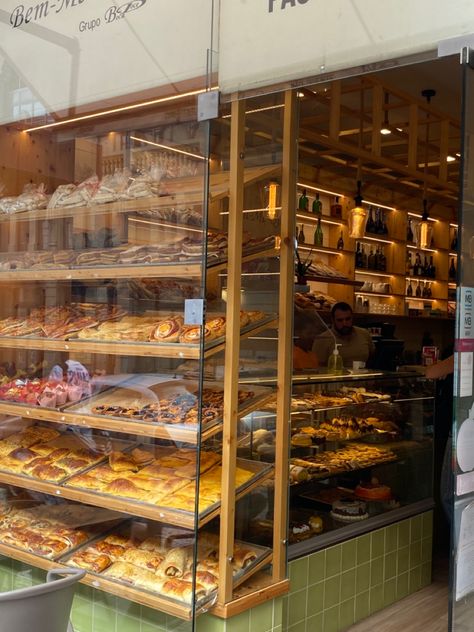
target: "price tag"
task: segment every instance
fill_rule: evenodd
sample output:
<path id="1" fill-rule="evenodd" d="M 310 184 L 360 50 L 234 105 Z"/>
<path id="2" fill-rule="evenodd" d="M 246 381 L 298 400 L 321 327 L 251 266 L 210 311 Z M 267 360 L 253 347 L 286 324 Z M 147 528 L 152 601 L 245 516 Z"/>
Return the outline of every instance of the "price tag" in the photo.
<path id="1" fill-rule="evenodd" d="M 466 339 L 474 339 L 474 323 L 473 319 L 474 301 L 474 288 L 466 287 L 461 287 L 459 291 L 460 319 L 459 324 L 460 327 L 459 338 L 464 340 Z"/>

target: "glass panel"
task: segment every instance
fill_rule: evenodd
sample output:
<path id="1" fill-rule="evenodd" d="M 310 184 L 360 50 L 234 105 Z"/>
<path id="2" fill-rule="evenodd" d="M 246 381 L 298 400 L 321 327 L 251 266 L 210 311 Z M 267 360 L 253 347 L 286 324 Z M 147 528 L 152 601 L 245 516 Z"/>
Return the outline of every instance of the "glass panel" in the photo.
<path id="1" fill-rule="evenodd" d="M 463 66 L 463 111 L 462 182 L 459 227 L 460 240 L 458 254 L 458 281 L 457 298 L 459 308 L 456 313 L 456 349 L 454 367 L 454 398 L 453 453 L 452 465 L 454 477 L 448 484 L 454 486 L 453 536 L 452 563 L 453 567 L 450 600 L 451 629 L 457 632 L 466 631 L 472 627 L 472 618 L 474 610 L 474 574 L 472 565 L 474 541 L 472 535 L 474 527 L 474 517 L 472 512 L 474 496 L 472 449 L 472 436 L 473 377 L 472 362 L 474 347 L 472 328 L 472 297 L 474 290 L 474 273 L 472 262 L 474 251 L 474 222 L 472 214 L 472 207 L 474 203 L 474 179 L 471 161 L 474 138 L 474 127 L 472 113 L 474 98 L 474 80 L 471 55 L 470 61 Z"/>
<path id="2" fill-rule="evenodd" d="M 204 337 L 202 323 L 206 293 L 206 266 L 223 265 L 228 254 L 222 238 L 206 237 L 209 123 L 197 123 L 195 98 L 168 106 L 41 129 L 26 132 L 23 125 L 1 128 L 2 166 L 0 208 L 0 281 L 4 298 L 0 310 L 0 413 L 5 417 L 0 434 L 0 483 L 2 487 L 1 553 L 43 569 L 53 560 L 87 569 L 90 578 L 100 582 L 104 607 L 116 608 L 116 594 L 125 599 L 122 611 L 137 615 L 133 600 L 185 621 L 181 629 L 191 629 L 193 614 L 215 598 L 218 573 L 211 573 L 206 582 L 195 583 L 196 530 L 219 512 L 220 488 L 212 488 L 198 512 L 196 500 L 197 472 L 218 481 L 220 455 L 212 445 L 200 454 L 201 433 L 213 434 L 222 422 L 222 384 L 203 382 L 202 356 L 218 354 L 223 343 L 222 330 Z M 215 560 L 215 542 L 200 555 L 201 564 Z M 186 363 L 195 362 L 195 372 L 189 372 Z M 151 618 L 157 621 L 163 616 L 153 610 Z"/>

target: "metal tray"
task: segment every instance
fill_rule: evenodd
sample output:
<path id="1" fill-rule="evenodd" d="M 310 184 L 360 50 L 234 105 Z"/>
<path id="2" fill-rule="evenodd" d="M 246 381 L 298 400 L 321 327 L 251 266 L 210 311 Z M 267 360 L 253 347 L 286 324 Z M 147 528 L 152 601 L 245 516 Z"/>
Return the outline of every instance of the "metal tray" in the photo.
<path id="1" fill-rule="evenodd" d="M 126 428 L 127 417 L 108 415 L 98 415 L 92 412 L 92 408 L 99 405 L 114 405 L 115 398 L 126 406 L 132 406 L 131 402 L 139 400 L 141 406 L 159 401 L 159 397 L 166 397 L 168 393 L 172 394 L 189 392 L 194 393 L 198 391 L 199 385 L 197 381 L 185 379 L 169 379 L 157 383 L 157 375 L 135 375 L 116 386 L 103 390 L 99 393 L 77 403 L 66 405 L 62 410 L 69 413 L 75 413 L 87 415 L 92 415 L 124 422 Z M 245 401 L 239 410 L 243 410 L 255 404 L 266 395 L 271 396 L 272 389 L 266 387 L 246 385 L 239 385 L 239 390 L 246 391 L 253 391 L 256 396 Z M 197 428 L 198 424 L 179 424 L 160 422 L 152 422 L 133 418 L 134 423 L 141 423 L 147 427 L 151 426 L 171 428 Z M 203 431 L 222 423 L 222 416 L 201 425 Z M 223 390 L 222 382 L 205 381 L 203 386 Z"/>

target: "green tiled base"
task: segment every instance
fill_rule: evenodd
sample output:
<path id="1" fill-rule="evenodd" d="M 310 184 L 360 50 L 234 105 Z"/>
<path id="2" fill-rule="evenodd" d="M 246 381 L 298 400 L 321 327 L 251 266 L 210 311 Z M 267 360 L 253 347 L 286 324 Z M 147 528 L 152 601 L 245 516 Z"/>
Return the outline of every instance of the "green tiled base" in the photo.
<path id="1" fill-rule="evenodd" d="M 430 583 L 431 579 L 432 532 L 432 511 L 414 517 L 291 562 L 289 566 L 290 592 L 285 601 L 283 627 L 284 632 L 294 632 L 300 629 L 304 632 L 342 632 L 353 624 Z"/>
<path id="2" fill-rule="evenodd" d="M 289 566 L 290 592 L 288 596 L 269 601 L 226 621 L 207 613 L 197 617 L 196 632 L 340 632 L 362 619 L 430 583 L 431 573 L 432 511 L 423 514 L 291 562 Z M 191 632 L 192 624 L 80 584 L 76 591 L 72 613 L 75 632 Z M 0 592 L 44 581 L 44 572 L 0 556 Z"/>

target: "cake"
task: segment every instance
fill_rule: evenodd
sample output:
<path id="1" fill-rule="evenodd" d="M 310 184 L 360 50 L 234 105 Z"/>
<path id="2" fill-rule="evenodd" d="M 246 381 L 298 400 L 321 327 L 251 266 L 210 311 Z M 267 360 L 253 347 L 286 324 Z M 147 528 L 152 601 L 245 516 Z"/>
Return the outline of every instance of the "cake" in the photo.
<path id="1" fill-rule="evenodd" d="M 380 484 L 377 479 L 373 478 L 370 482 L 361 482 L 355 489 L 355 496 L 363 500 L 370 501 L 389 501 L 392 497 L 391 488 L 386 485 Z"/>
<path id="2" fill-rule="evenodd" d="M 345 522 L 353 522 L 363 520 L 368 518 L 368 514 L 366 510 L 366 505 L 363 501 L 346 498 L 332 502 L 332 508 L 331 515 L 334 519 Z"/>

